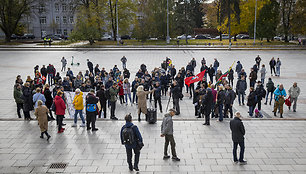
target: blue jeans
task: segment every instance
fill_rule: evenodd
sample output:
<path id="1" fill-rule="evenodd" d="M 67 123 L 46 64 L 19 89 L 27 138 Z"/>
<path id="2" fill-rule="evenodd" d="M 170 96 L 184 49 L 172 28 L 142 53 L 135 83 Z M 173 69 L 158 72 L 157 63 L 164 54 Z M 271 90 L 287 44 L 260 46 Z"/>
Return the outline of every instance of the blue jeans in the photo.
<path id="1" fill-rule="evenodd" d="M 270 104 L 272 102 L 273 96 L 273 92 L 271 92 L 267 91 L 266 98 L 266 104 L 268 100 L 269 93 L 271 93 Z"/>
<path id="2" fill-rule="evenodd" d="M 217 73 L 218 67 L 213 67 L 215 71 L 214 74 L 215 76 Z"/>
<path id="3" fill-rule="evenodd" d="M 129 94 L 125 94 L 125 98 L 126 102 L 127 105 L 127 100 L 128 100 L 127 96 L 129 96 L 130 103 L 132 103 L 131 97 L 131 93 L 127 93 Z"/>
<path id="4" fill-rule="evenodd" d="M 219 114 L 219 121 L 223 121 L 223 104 L 219 104 L 218 108 Z"/>
<path id="5" fill-rule="evenodd" d="M 276 75 L 280 76 L 280 67 L 276 67 Z"/>
<path id="6" fill-rule="evenodd" d="M 136 102 L 137 104 L 138 100 L 138 97 L 136 96 L 136 92 L 133 92 L 133 103 Z M 135 101 L 135 99 L 136 99 L 136 100 Z"/>
<path id="7" fill-rule="evenodd" d="M 238 101 L 240 106 L 241 102 L 241 100 L 244 105 L 244 93 L 238 92 Z"/>
<path id="8" fill-rule="evenodd" d="M 83 115 L 83 110 L 75 110 L 74 118 L 74 122 L 76 125 L 77 121 L 77 114 L 79 113 L 81 119 L 83 124 L 85 124 L 85 121 Z"/>
<path id="9" fill-rule="evenodd" d="M 254 107 L 253 106 L 249 106 L 249 116 L 251 116 L 252 118 L 253 114 L 253 109 Z"/>

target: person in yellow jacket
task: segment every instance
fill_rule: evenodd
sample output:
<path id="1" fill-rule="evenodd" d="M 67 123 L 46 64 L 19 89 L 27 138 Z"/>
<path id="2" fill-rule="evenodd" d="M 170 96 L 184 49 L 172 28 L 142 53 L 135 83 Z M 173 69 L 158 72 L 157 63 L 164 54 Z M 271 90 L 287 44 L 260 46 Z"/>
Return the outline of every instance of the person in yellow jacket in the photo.
<path id="1" fill-rule="evenodd" d="M 75 108 L 74 121 L 74 125 L 73 123 L 72 127 L 77 127 L 77 115 L 79 114 L 82 121 L 82 125 L 81 123 L 80 127 L 85 127 L 85 120 L 83 116 L 83 110 L 84 106 L 83 101 L 83 91 L 82 93 L 78 87 L 75 91 L 75 95 L 74 99 L 72 103 Z"/>

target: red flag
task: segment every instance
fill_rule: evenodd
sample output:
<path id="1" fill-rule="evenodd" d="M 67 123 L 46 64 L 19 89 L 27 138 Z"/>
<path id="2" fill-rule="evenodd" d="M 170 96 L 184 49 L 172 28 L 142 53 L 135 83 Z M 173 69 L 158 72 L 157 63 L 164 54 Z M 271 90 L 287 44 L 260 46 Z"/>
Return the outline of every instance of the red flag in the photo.
<path id="1" fill-rule="evenodd" d="M 205 74 L 205 71 L 207 70 L 205 70 L 201 72 L 195 76 L 185 78 L 185 84 L 189 86 L 190 86 L 190 84 L 197 82 L 202 80 Z"/>

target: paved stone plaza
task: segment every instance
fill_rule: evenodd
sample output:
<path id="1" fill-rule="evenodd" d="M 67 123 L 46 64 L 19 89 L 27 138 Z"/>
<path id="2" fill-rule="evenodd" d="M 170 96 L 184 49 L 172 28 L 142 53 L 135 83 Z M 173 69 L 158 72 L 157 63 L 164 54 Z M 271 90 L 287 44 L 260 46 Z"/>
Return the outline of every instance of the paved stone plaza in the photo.
<path id="1" fill-rule="evenodd" d="M 139 168 L 142 173 L 152 173 L 156 174 L 167 173 L 180 173 L 184 174 L 203 173 L 226 174 L 230 173 L 257 174 L 304 174 L 306 171 L 306 121 L 256 121 L 244 121 L 246 132 L 246 148 L 245 159 L 249 162 L 245 166 L 233 164 L 232 157 L 232 147 L 231 136 L 229 128 L 229 121 L 221 122 L 212 121 L 211 126 L 203 126 L 201 121 L 174 121 L 174 134 L 177 146 L 177 152 L 182 161 L 174 162 L 171 160 L 163 160 L 163 147 L 164 139 L 160 137 L 160 121 L 153 125 L 150 125 L 144 122 L 139 123 L 134 121 L 138 125 L 143 137 L 145 146 L 141 151 Z M 124 121 L 106 121 L 97 123 L 98 131 L 94 133 L 83 128 L 73 128 L 69 125 L 73 122 L 67 122 L 66 131 L 62 134 L 56 134 L 56 127 L 53 121 L 49 126 L 49 130 L 51 137 L 50 142 L 39 138 L 40 132 L 37 122 L 9 121 L 0 121 L 0 173 L 43 173 L 48 172 L 53 173 L 57 172 L 78 173 L 130 173 L 126 161 L 125 147 L 120 144 L 119 133 Z M 57 170 L 48 169 L 49 165 L 55 162 L 63 162 L 68 163 L 67 169 Z"/>
<path id="2" fill-rule="evenodd" d="M 259 54 L 262 59 L 262 63 L 266 65 L 268 72 L 266 78 L 270 77 L 270 72 L 268 64 L 272 56 L 280 58 L 282 62 L 281 77 L 272 77 L 275 84 L 283 83 L 286 90 L 296 81 L 301 90 L 296 114 L 284 107 L 284 117 L 288 119 L 301 119 L 301 121 L 285 120 L 273 120 L 272 106 L 263 104 L 262 109 L 265 120 L 244 120 L 246 131 L 246 149 L 245 158 L 249 163 L 244 166 L 233 164 L 232 159 L 232 145 L 228 119 L 221 123 L 213 119 L 209 127 L 202 125 L 204 119 L 194 119 L 194 107 L 188 93 L 184 93 L 185 97 L 181 103 L 181 116 L 175 116 L 174 131 L 178 155 L 181 159 L 180 163 L 162 159 L 164 139 L 159 137 L 162 114 L 158 112 L 158 124 L 150 125 L 145 122 L 134 122 L 138 125 L 144 139 L 145 147 L 141 152 L 140 161 L 140 173 L 217 173 L 232 173 L 299 174 L 306 173 L 306 121 L 302 121 L 306 116 L 306 95 L 305 90 L 306 80 L 305 59 L 306 51 L 274 50 L 234 50 L 230 51 L 224 50 L 165 50 L 137 51 L 133 50 L 121 51 L 80 51 L 0 51 L 0 80 L 2 88 L 0 92 L 0 173 L 54 173 L 58 172 L 73 173 L 130 173 L 127 166 L 124 146 L 120 145 L 119 132 L 124 123 L 123 118 L 126 113 L 132 113 L 136 120 L 136 105 L 121 105 L 117 102 L 116 116 L 122 121 L 99 120 L 96 126 L 100 129 L 95 133 L 79 127 L 71 128 L 72 120 L 65 120 L 67 130 L 62 134 L 57 134 L 56 122 L 49 122 L 49 132 L 52 137 L 49 142 L 39 138 L 40 131 L 36 121 L 25 122 L 21 119 L 17 121 L 12 121 L 17 118 L 16 105 L 13 99 L 13 87 L 16 77 L 19 73 L 24 81 L 27 75 L 33 76 L 33 69 L 36 64 L 41 65 L 54 64 L 56 69 L 60 70 L 60 60 L 62 56 L 66 57 L 70 66 L 72 55 L 81 65 L 71 67 L 75 75 L 79 70 L 84 72 L 87 68 L 85 59 L 90 58 L 94 65 L 98 63 L 101 67 L 105 67 L 107 71 L 116 64 L 121 68 L 120 58 L 124 55 L 128 58 L 127 67 L 131 73 L 132 80 L 141 63 L 145 63 L 149 71 L 159 66 L 166 56 L 170 56 L 176 68 L 185 67 L 193 56 L 197 61 L 196 73 L 200 68 L 200 60 L 205 57 L 208 65 L 213 62 L 213 58 L 218 58 L 221 70 L 225 72 L 233 62 L 240 60 L 248 75 L 251 67 L 255 64 L 254 58 Z M 59 170 L 49 169 L 50 163 L 63 162 L 69 164 L 65 169 Z M 247 114 L 248 108 L 244 106 L 239 106 L 236 99 L 233 110 L 242 112 L 243 118 L 248 118 Z M 164 113 L 169 96 L 162 99 Z M 235 85 L 237 76 L 235 72 Z M 169 107 L 173 107 L 171 101 Z M 109 109 L 107 115 L 109 119 Z"/>

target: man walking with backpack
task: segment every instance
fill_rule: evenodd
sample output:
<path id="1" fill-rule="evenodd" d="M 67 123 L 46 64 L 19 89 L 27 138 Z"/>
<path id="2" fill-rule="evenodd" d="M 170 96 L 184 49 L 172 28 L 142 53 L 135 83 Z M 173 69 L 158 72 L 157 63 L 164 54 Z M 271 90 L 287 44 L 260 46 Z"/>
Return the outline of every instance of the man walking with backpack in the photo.
<path id="1" fill-rule="evenodd" d="M 180 161 L 180 160 L 177 156 L 175 148 L 175 141 L 173 135 L 173 122 L 172 118 L 175 114 L 176 116 L 176 111 L 174 109 L 170 109 L 168 114 L 165 114 L 161 127 L 161 137 L 165 137 L 164 154 L 163 160 L 164 159 L 169 159 L 170 157 L 167 152 L 168 150 L 169 141 L 171 146 L 172 160 L 176 161 Z"/>
<path id="2" fill-rule="evenodd" d="M 87 129 L 88 130 L 92 129 L 92 131 L 96 131 L 99 129 L 95 128 L 96 116 L 98 113 L 97 102 L 98 104 L 98 98 L 95 97 L 95 93 L 93 89 L 92 88 L 86 97 L 86 113 Z M 91 123 L 91 128 L 90 126 Z"/>
<path id="3" fill-rule="evenodd" d="M 139 171 L 138 164 L 139 163 L 140 151 L 143 146 L 143 140 L 140 132 L 137 126 L 132 123 L 132 116 L 129 114 L 125 116 L 126 123 L 122 128 L 120 133 L 121 143 L 125 145 L 127 156 L 127 162 L 129 166 L 129 170 L 132 171 L 135 169 L 135 171 Z M 134 167 L 132 164 L 132 150 L 134 151 L 135 156 L 134 163 Z"/>

